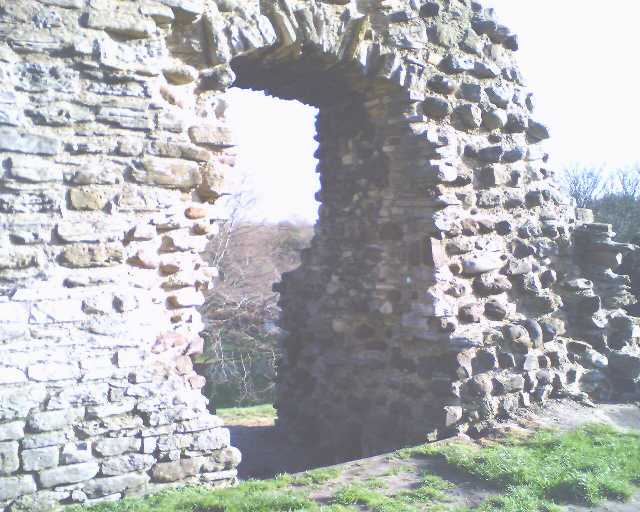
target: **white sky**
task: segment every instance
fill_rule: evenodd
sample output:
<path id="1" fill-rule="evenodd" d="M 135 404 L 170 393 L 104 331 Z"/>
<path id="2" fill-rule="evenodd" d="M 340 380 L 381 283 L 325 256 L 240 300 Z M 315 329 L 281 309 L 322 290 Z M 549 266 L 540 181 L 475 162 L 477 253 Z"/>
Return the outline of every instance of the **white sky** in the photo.
<path id="1" fill-rule="evenodd" d="M 640 45 L 638 37 L 640 18 L 640 0 L 485 0 L 486 5 L 495 7 L 499 20 L 520 36 L 519 62 L 530 87 L 537 97 L 536 117 L 551 126 L 552 138 L 548 147 L 558 170 L 574 163 L 614 168 L 640 162 Z M 264 94 L 235 90 L 229 93 L 230 105 L 228 116 L 239 141 L 237 179 L 230 184 L 237 188 L 242 176 L 247 176 L 243 186 L 254 194 L 256 202 L 250 217 L 256 220 L 278 221 L 291 218 L 315 220 L 317 208 L 313 195 L 319 186 L 312 154 L 316 148 L 313 110 L 298 103 L 265 98 Z"/>

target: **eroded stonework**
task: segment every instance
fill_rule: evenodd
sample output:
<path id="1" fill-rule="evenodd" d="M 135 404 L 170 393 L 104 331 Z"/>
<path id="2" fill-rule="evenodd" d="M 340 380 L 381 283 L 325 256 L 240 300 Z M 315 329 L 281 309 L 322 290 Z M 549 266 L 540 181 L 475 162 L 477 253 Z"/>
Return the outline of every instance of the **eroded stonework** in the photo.
<path id="1" fill-rule="evenodd" d="M 234 165 L 234 143 L 224 118 L 224 91 L 233 84 L 307 102 L 320 108 L 317 124 L 321 211 L 315 238 L 300 267 L 279 282 L 286 338 L 279 373 L 279 423 L 328 461 L 369 454 L 462 431 L 481 431 L 496 418 L 553 394 L 607 398 L 619 388 L 637 396 L 640 367 L 637 320 L 622 309 L 633 301 L 627 276 L 616 274 L 621 254 L 635 248 L 615 243 L 609 226 L 594 223 L 588 211 L 576 211 L 557 185 L 543 145 L 549 130 L 534 114 L 534 102 L 514 61 L 518 38 L 477 2 L 466 0 L 21 0 L 0 2 L 0 396 L 0 510 L 51 510 L 55 502 L 90 502 L 148 492 L 173 482 L 233 483 L 239 458 L 220 419 L 209 414 L 190 356 L 202 350 L 200 306 L 216 272 L 199 256 L 223 219 L 216 201 L 225 192 L 222 178 Z"/>

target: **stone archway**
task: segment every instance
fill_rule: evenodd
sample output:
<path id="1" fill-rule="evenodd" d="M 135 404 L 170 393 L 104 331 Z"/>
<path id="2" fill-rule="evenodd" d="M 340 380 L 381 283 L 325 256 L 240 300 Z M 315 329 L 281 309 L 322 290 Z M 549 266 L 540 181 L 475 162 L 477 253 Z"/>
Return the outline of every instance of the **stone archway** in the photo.
<path id="1" fill-rule="evenodd" d="M 173 0 L 96 3 L 79 0 L 31 0 L 5 7 L 0 28 L 7 42 L 0 47 L 2 68 L 0 234 L 0 437 L 5 463 L 0 476 L 0 507 L 16 501 L 84 501 L 146 491 L 173 481 L 233 482 L 238 456 L 218 418 L 209 415 L 189 356 L 200 350 L 198 305 L 212 274 L 199 255 L 220 220 L 215 201 L 224 190 L 220 180 L 233 164 L 233 140 L 221 114 L 220 94 L 233 83 L 317 105 L 322 208 L 315 238 L 300 268 L 282 279 L 283 326 L 288 332 L 280 373 L 278 409 L 283 429 L 311 444 L 328 460 L 363 455 L 460 431 L 480 431 L 492 419 L 554 393 L 579 393 L 581 384 L 601 393 L 608 376 L 588 363 L 594 348 L 608 355 L 620 378 L 632 381 L 629 346 L 637 344 L 634 318 L 607 310 L 630 300 L 625 279 L 610 271 L 625 247 L 612 242 L 610 228 L 588 222 L 587 212 L 574 211 L 556 185 L 540 142 L 549 136 L 546 127 L 534 118 L 532 99 L 513 60 L 518 39 L 475 1 L 232 1 Z"/>

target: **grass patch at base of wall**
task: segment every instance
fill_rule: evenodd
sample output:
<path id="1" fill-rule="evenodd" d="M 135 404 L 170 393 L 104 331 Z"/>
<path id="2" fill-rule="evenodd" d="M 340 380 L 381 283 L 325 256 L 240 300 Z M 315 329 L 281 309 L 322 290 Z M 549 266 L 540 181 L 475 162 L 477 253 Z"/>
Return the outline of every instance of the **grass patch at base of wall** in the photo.
<path id="1" fill-rule="evenodd" d="M 592 507 L 606 499 L 624 501 L 634 494 L 640 481 L 640 433 L 615 431 L 611 427 L 591 425 L 568 432 L 541 431 L 528 437 L 510 437 L 485 447 L 461 442 L 420 446 L 402 451 L 402 457 L 388 458 L 391 468 L 382 463 L 374 472 L 361 461 L 356 465 L 364 474 L 358 477 L 341 467 L 322 468 L 295 475 L 283 475 L 271 480 L 243 482 L 235 488 L 219 490 L 193 486 L 165 492 L 145 498 L 128 499 L 118 503 L 107 503 L 88 509 L 94 512 L 351 512 L 360 510 L 383 512 L 559 512 L 563 503 L 577 503 Z M 480 498 L 496 493 L 474 508 L 460 507 L 468 502 L 461 488 L 437 475 L 440 469 L 423 474 L 425 458 L 440 458 L 448 464 L 447 474 L 457 475 L 488 491 Z M 411 485 L 398 485 L 398 475 L 409 480 Z M 312 496 L 321 496 L 330 504 L 319 504 Z M 72 511 L 87 510 L 79 507 L 71 507 Z"/>
<path id="2" fill-rule="evenodd" d="M 503 490 L 503 495 L 489 501 L 479 509 L 483 512 L 535 512 L 560 510 L 557 505 L 566 502 L 594 506 L 607 499 L 622 501 L 629 499 L 637 490 L 636 486 L 640 481 L 640 434 L 636 432 L 623 433 L 603 425 L 589 425 L 570 432 L 563 433 L 542 431 L 523 439 L 511 437 L 499 444 L 483 448 L 474 445 L 453 443 L 445 445 L 427 446 L 411 450 L 413 455 L 441 456 L 450 464 L 461 470 Z"/>
<path id="3" fill-rule="evenodd" d="M 276 409 L 270 404 L 261 405 L 246 407 L 224 408 L 217 409 L 216 414 L 228 424 L 259 422 L 266 422 L 275 421 L 277 414 Z"/>
<path id="4" fill-rule="evenodd" d="M 337 505 L 321 505 L 307 497 L 305 493 L 290 489 L 291 478 L 287 474 L 283 478 L 261 481 L 245 481 L 236 487 L 214 490 L 204 487 L 194 486 L 162 492 L 151 497 L 124 500 L 119 502 L 100 504 L 90 508 L 74 507 L 67 509 L 68 512 L 81 512 L 89 510 L 93 512 L 289 512 L 294 511 L 317 512 L 351 512 L 352 509 Z"/>

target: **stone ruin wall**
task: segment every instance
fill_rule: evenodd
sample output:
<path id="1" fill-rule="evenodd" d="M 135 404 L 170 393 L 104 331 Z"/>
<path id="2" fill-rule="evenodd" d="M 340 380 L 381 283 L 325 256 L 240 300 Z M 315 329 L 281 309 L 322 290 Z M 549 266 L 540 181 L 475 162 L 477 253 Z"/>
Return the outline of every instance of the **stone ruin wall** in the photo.
<path id="1" fill-rule="evenodd" d="M 148 492 L 173 482 L 233 483 L 240 457 L 220 419 L 210 414 L 190 357 L 202 349 L 199 307 L 217 272 L 199 256 L 223 220 L 217 200 L 225 191 L 222 179 L 234 166 L 233 140 L 225 123 L 223 92 L 233 84 L 311 103 L 321 109 L 317 121 L 321 211 L 314 240 L 299 269 L 284 276 L 280 284 L 285 355 L 279 369 L 279 423 L 293 438 L 309 443 L 326 462 L 365 455 L 462 431 L 481 432 L 495 419 L 553 395 L 607 398 L 619 386 L 635 394 L 639 371 L 637 321 L 622 309 L 633 301 L 627 276 L 615 274 L 622 253 L 634 248 L 613 242 L 610 227 L 594 223 L 588 211 L 576 211 L 554 182 L 554 173 L 543 143 L 549 132 L 533 113 L 533 100 L 514 61 L 518 38 L 477 2 L 464 0 L 235 0 L 11 0 L 0 2 L 0 477 L 0 510 L 50 510 L 55 502 L 90 502 Z"/>

